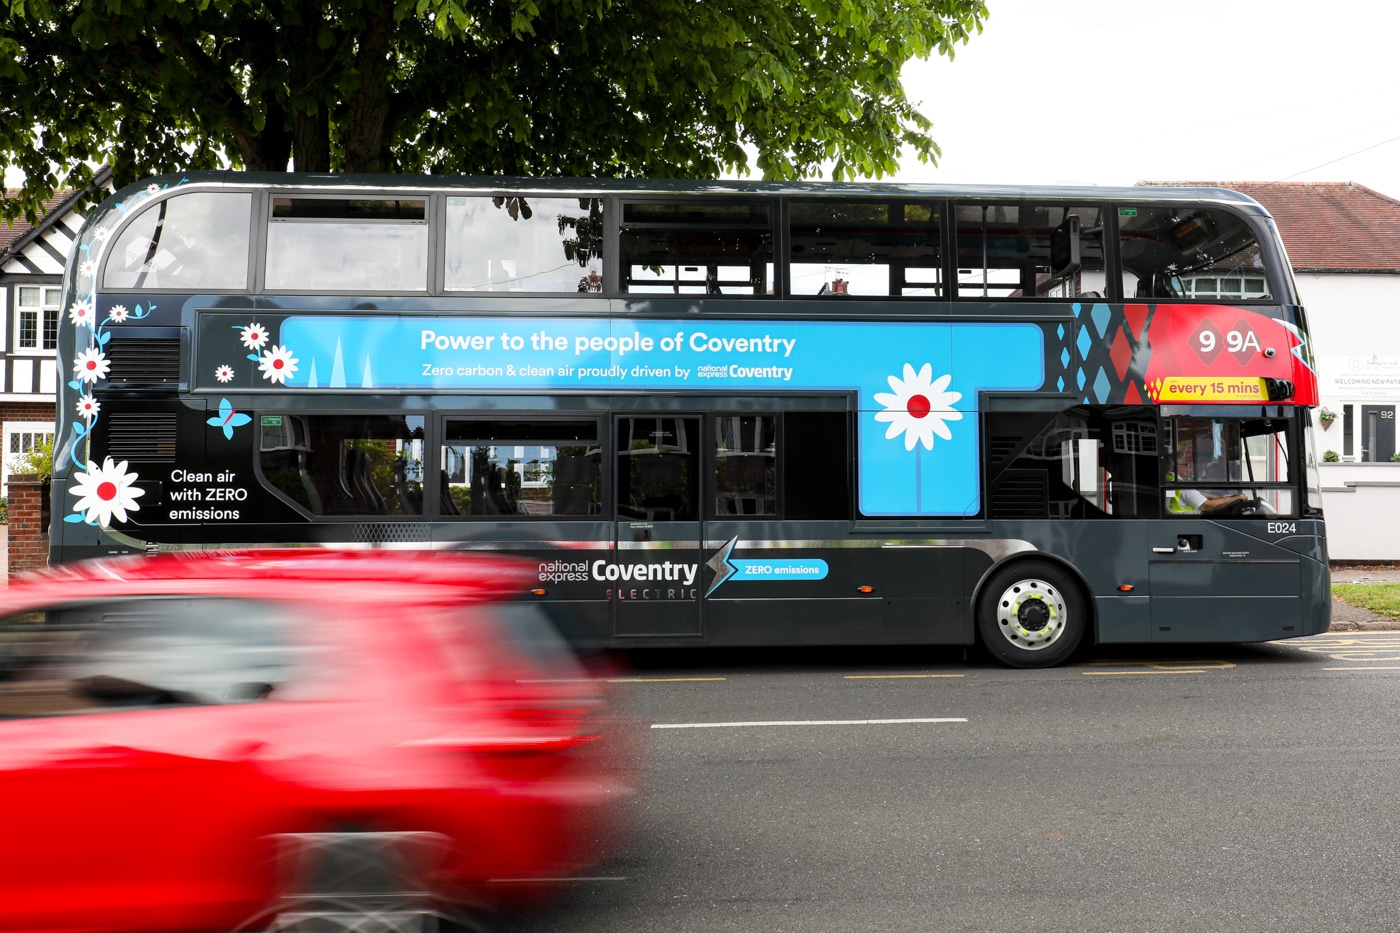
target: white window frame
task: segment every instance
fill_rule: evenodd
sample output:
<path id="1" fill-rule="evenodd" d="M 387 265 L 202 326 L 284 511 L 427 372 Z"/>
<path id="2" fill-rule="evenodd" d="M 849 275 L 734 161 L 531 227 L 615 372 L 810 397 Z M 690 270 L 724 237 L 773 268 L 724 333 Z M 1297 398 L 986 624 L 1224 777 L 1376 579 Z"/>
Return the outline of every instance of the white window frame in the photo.
<path id="1" fill-rule="evenodd" d="M 15 462 L 19 454 L 24 452 L 11 453 L 12 438 L 18 435 L 45 435 L 52 441 L 55 435 L 55 426 L 54 422 L 34 421 L 15 421 L 4 423 L 3 453 L 0 457 L 3 461 L 3 471 L 0 471 L 0 495 L 8 496 L 8 480 L 14 471 Z"/>
<path id="2" fill-rule="evenodd" d="M 51 311 L 57 324 L 61 316 L 62 287 L 58 284 L 36 284 L 34 285 L 17 285 L 15 289 L 12 322 L 15 339 L 12 352 L 28 356 L 50 356 L 55 353 L 56 347 L 42 348 L 43 340 L 45 317 Z M 24 347 L 20 345 L 22 332 L 21 315 L 27 311 L 37 311 L 36 347 Z M 34 289 L 39 291 L 40 304 L 36 306 L 20 304 L 22 295 L 27 289 Z M 51 292 L 54 304 L 48 304 L 45 300 Z"/>

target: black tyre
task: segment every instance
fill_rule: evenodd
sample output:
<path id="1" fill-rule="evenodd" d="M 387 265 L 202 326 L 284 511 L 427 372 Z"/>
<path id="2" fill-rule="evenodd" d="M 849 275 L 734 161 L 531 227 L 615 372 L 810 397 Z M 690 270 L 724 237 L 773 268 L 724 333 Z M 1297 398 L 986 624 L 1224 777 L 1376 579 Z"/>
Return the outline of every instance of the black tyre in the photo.
<path id="1" fill-rule="evenodd" d="M 1066 660 L 1079 645 L 1087 626 L 1087 605 L 1081 590 L 1068 572 L 1053 563 L 1042 560 L 1022 560 L 1001 568 L 987 580 L 977 600 L 976 621 L 980 639 L 987 651 L 999 661 L 1016 668 L 1037 668 L 1054 666 Z"/>

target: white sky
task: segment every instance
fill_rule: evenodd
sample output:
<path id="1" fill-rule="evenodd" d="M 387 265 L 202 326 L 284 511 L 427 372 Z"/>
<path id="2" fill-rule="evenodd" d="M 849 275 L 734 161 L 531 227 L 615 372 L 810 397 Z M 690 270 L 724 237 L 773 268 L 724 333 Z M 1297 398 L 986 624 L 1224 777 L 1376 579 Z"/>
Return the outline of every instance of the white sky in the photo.
<path id="1" fill-rule="evenodd" d="M 902 73 L 909 96 L 934 123 L 932 134 L 944 152 L 936 169 L 909 157 L 894 180 L 997 184 L 1131 184 L 1137 181 L 1353 181 L 1400 199 L 1400 4 L 1386 0 L 987 0 L 990 14 L 983 32 L 958 49 L 955 58 L 910 63 Z"/>

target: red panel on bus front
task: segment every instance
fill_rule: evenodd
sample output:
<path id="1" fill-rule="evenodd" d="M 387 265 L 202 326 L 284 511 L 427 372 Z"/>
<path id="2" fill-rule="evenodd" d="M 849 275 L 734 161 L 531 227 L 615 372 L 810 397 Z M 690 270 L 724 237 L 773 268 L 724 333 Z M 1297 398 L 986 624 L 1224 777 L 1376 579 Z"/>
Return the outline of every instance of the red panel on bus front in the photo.
<path id="1" fill-rule="evenodd" d="M 1318 389 L 1309 346 L 1296 328 L 1276 319 L 1248 310 L 1221 305 L 1182 305 L 1160 304 L 1151 310 L 1146 330 L 1152 351 L 1146 374 L 1147 390 L 1157 404 L 1237 404 L 1269 401 L 1265 379 L 1290 381 L 1295 388 L 1290 398 L 1275 400 L 1296 405 L 1318 405 Z M 1124 315 L 1132 321 L 1141 306 L 1127 305 Z"/>

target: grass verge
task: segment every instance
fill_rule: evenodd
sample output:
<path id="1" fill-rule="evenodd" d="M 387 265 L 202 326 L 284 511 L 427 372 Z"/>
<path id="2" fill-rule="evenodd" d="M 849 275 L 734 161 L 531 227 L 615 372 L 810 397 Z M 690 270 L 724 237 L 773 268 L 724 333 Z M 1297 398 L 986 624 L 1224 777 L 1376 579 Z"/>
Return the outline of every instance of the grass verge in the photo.
<path id="1" fill-rule="evenodd" d="M 1400 583 L 1380 583 L 1376 584 L 1336 584 L 1332 586 L 1333 595 L 1346 603 L 1388 616 L 1400 618 Z"/>

